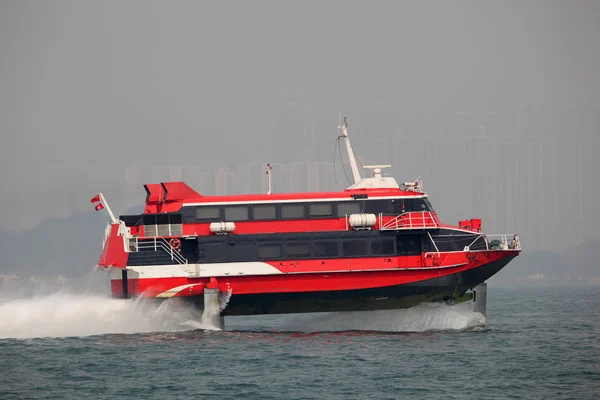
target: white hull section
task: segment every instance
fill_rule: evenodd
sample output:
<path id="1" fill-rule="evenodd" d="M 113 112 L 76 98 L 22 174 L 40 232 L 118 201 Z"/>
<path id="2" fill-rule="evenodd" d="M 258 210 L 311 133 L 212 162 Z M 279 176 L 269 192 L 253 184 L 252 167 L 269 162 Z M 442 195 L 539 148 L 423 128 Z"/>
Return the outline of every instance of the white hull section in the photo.
<path id="1" fill-rule="evenodd" d="M 211 277 L 243 276 L 256 275 L 270 275 L 283 274 L 280 270 L 266 263 L 260 262 L 237 262 L 235 263 L 189 264 L 185 265 L 178 264 L 166 265 L 130 266 L 125 269 L 128 271 L 128 278 L 140 279 L 141 278 L 160 278 L 183 277 L 196 277 L 194 278 Z M 111 279 L 121 279 L 121 273 L 122 269 L 115 268 L 111 268 Z"/>

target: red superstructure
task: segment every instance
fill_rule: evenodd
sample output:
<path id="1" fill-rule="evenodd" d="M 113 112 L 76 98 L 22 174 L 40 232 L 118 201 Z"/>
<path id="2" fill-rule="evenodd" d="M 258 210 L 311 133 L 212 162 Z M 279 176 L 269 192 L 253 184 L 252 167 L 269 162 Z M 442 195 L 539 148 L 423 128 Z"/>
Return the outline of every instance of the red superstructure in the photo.
<path id="1" fill-rule="evenodd" d="M 183 297 L 203 304 L 208 292 L 217 290 L 229 299 L 221 315 L 238 315 L 330 311 L 390 309 L 409 307 L 424 301 L 441 301 L 460 297 L 496 273 L 521 251 L 518 235 L 492 237 L 481 233 L 481 219 L 462 220 L 456 227 L 441 222 L 430 203 L 420 180 L 399 185 L 393 178 L 382 176 L 381 169 L 390 166 L 364 166 L 373 170 L 372 177 L 361 178 L 344 124 L 340 136 L 345 142 L 355 183 L 343 192 L 276 194 L 266 194 L 223 196 L 203 196 L 182 182 L 168 182 L 144 185 L 147 194 L 144 214 L 114 218 L 101 193 L 97 198 L 110 214 L 112 222 L 108 225 L 99 266 L 111 271 L 111 289 L 115 297 L 146 296 L 156 298 Z"/>

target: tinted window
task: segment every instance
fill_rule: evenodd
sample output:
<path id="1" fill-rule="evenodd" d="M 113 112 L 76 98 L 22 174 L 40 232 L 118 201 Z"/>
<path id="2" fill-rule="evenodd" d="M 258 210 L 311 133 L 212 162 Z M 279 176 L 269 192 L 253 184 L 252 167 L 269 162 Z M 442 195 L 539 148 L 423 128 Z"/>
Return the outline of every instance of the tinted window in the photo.
<path id="1" fill-rule="evenodd" d="M 318 217 L 331 216 L 333 215 L 332 208 L 332 204 L 330 203 L 316 203 L 314 204 L 310 204 L 309 207 L 309 215 L 312 217 Z"/>
<path id="2" fill-rule="evenodd" d="M 397 236 L 396 244 L 397 248 L 397 254 L 400 255 L 406 255 L 406 242 L 404 237 L 402 236 Z"/>
<path id="3" fill-rule="evenodd" d="M 342 246 L 344 256 L 366 256 L 367 252 L 366 240 L 344 240 Z"/>
<path id="4" fill-rule="evenodd" d="M 371 255 L 394 255 L 395 251 L 394 244 L 394 239 L 371 239 Z"/>
<path id="5" fill-rule="evenodd" d="M 276 217 L 276 209 L 275 205 L 256 205 L 254 206 L 253 207 L 253 218 L 258 220 L 265 219 L 275 219 Z"/>
<path id="6" fill-rule="evenodd" d="M 287 257 L 293 258 L 306 257 L 310 257 L 310 248 L 308 243 L 287 243 L 286 246 L 286 251 Z"/>
<path id="7" fill-rule="evenodd" d="M 365 203 L 365 212 L 368 213 L 378 214 L 380 213 L 387 214 L 394 213 L 393 202 L 386 200 L 366 200 Z"/>
<path id="8" fill-rule="evenodd" d="M 204 258 L 206 262 L 222 262 L 227 261 L 228 257 L 227 256 L 227 243 L 208 243 L 203 245 L 204 249 Z"/>
<path id="9" fill-rule="evenodd" d="M 230 206 L 225 208 L 225 221 L 241 221 L 248 220 L 248 206 Z"/>
<path id="10" fill-rule="evenodd" d="M 424 235 L 423 238 L 422 247 L 422 251 L 425 252 L 431 252 L 436 251 L 436 250 L 432 243 L 430 237 L 429 239 L 429 235 Z"/>
<path id="11" fill-rule="evenodd" d="M 199 219 L 219 219 L 220 217 L 220 212 L 219 207 L 201 206 L 200 206 L 196 208 L 196 218 Z"/>
<path id="12" fill-rule="evenodd" d="M 356 202 L 339 202 L 341 203 L 337 203 L 337 213 L 338 217 L 344 217 L 347 215 L 356 214 L 360 213 L 360 203 Z"/>
<path id="13" fill-rule="evenodd" d="M 156 217 L 156 223 L 159 224 L 169 224 L 169 215 L 167 214 L 158 214 Z"/>
<path id="14" fill-rule="evenodd" d="M 281 258 L 281 246 L 277 244 L 260 244 L 262 245 L 258 245 L 258 257 L 261 258 L 266 259 L 270 259 Z"/>
<path id="15" fill-rule="evenodd" d="M 172 224 L 178 224 L 182 223 L 182 215 L 180 214 L 173 214 L 169 215 L 169 223 Z"/>
<path id="16" fill-rule="evenodd" d="M 333 241 L 324 241 L 322 242 L 315 242 L 314 246 L 315 250 L 315 256 L 320 257 L 334 257 L 338 255 L 338 251 L 337 242 Z"/>
<path id="17" fill-rule="evenodd" d="M 427 198 L 424 198 L 423 200 L 426 206 L 429 211 L 433 211 L 433 208 L 431 204 Z"/>
<path id="18" fill-rule="evenodd" d="M 282 218 L 304 218 L 305 216 L 304 209 L 304 205 L 300 204 L 285 204 L 281 206 L 281 210 Z"/>
<path id="19" fill-rule="evenodd" d="M 255 243 L 244 243 L 234 242 L 226 244 L 227 248 L 227 261 L 237 261 L 241 262 L 250 260 L 255 259 L 256 255 L 256 247 Z"/>
<path id="20" fill-rule="evenodd" d="M 155 225 L 156 223 L 156 215 L 152 214 L 144 214 L 142 218 L 143 218 L 143 224 L 146 225 Z"/>
<path id="21" fill-rule="evenodd" d="M 421 241 L 419 236 L 407 236 L 405 240 L 406 240 L 406 254 L 409 255 L 420 255 L 421 253 Z"/>
<path id="22" fill-rule="evenodd" d="M 416 212 L 427 211 L 429 210 L 428 203 L 426 203 L 425 199 L 421 198 L 417 199 L 408 199 L 404 200 L 405 207 L 405 211 L 410 212 Z"/>

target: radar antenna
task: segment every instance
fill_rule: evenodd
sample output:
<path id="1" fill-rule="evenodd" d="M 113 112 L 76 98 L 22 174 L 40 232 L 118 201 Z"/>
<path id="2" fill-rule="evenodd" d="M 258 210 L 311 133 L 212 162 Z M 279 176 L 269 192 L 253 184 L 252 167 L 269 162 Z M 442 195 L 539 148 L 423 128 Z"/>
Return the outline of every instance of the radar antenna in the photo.
<path id="1" fill-rule="evenodd" d="M 363 168 L 368 169 L 372 169 L 373 171 L 373 177 L 376 178 L 380 178 L 382 177 L 381 173 L 383 168 L 391 168 L 391 165 L 387 164 L 389 165 L 373 165 L 363 166 Z"/>

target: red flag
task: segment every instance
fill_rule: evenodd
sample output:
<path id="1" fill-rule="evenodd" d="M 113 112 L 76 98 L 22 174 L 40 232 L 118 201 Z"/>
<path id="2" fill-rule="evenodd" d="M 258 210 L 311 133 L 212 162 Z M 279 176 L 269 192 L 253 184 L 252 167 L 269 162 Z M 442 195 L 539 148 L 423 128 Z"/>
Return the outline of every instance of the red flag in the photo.
<path id="1" fill-rule="evenodd" d="M 97 195 L 93 198 L 91 199 L 91 203 L 95 203 L 101 201 L 100 196 L 99 194 Z"/>
<path id="2" fill-rule="evenodd" d="M 101 203 L 100 203 L 96 205 L 95 208 L 96 211 L 100 210 L 104 208 L 104 205 Z"/>

